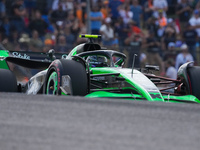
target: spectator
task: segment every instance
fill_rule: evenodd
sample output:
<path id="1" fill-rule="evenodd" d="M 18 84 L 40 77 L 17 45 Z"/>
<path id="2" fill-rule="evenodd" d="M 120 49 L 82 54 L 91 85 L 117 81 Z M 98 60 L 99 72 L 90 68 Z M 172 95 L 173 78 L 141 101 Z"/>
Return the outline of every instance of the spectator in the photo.
<path id="1" fill-rule="evenodd" d="M 152 18 L 153 10 L 153 0 L 147 0 L 144 4 L 143 16 L 144 20 L 145 21 L 147 21 L 151 16 Z"/>
<path id="2" fill-rule="evenodd" d="M 133 58 L 136 53 L 137 55 L 137 57 L 135 61 L 135 65 L 136 67 L 140 67 L 140 52 L 142 41 L 142 37 L 140 37 L 140 35 L 136 33 L 133 32 L 131 35 L 132 36 L 130 36 L 125 39 L 125 43 L 127 47 L 128 45 L 128 50 L 127 48 L 128 54 L 128 67 L 131 67 L 133 62 Z"/>
<path id="3" fill-rule="evenodd" d="M 168 24 L 171 24 L 175 30 L 176 32 L 176 36 L 179 36 L 180 32 L 180 26 L 176 18 L 175 20 L 171 18 L 168 19 Z"/>
<path id="4" fill-rule="evenodd" d="M 138 0 L 132 0 L 132 5 L 130 6 L 131 10 L 132 14 L 133 12 L 133 17 L 132 18 L 136 23 L 137 26 L 140 27 L 140 23 L 142 16 L 142 7 L 138 4 Z"/>
<path id="5" fill-rule="evenodd" d="M 99 9 L 97 5 L 96 5 L 94 6 L 93 7 L 91 13 L 90 11 L 91 26 L 91 33 L 93 34 L 97 34 L 98 36 L 100 28 L 102 24 L 102 21 L 103 17 L 102 13 Z"/>
<path id="6" fill-rule="evenodd" d="M 24 0 L 24 3 L 27 11 L 27 15 L 30 17 L 32 17 L 32 15 L 35 8 L 36 10 L 36 0 Z"/>
<path id="7" fill-rule="evenodd" d="M 176 80 L 174 79 L 177 79 L 177 71 L 174 66 L 174 60 L 172 59 L 168 59 L 166 63 L 166 69 L 167 67 L 166 74 L 165 73 L 166 77 Z M 171 85 L 176 85 L 174 83 Z"/>
<path id="8" fill-rule="evenodd" d="M 62 21 L 63 22 L 67 17 L 67 12 L 63 10 L 63 8 L 61 4 L 62 3 L 58 3 L 58 9 L 54 10 L 51 14 L 51 19 L 52 23 L 56 23 L 58 21 Z"/>
<path id="9" fill-rule="evenodd" d="M 176 0 L 178 5 L 179 4 L 181 3 L 181 0 Z"/>
<path id="10" fill-rule="evenodd" d="M 194 61 L 194 60 L 191 54 L 189 53 L 187 44 L 182 44 L 181 49 L 180 47 L 181 51 L 178 55 L 177 54 L 175 67 L 178 72 L 179 67 L 185 63 L 192 61 Z"/>
<path id="11" fill-rule="evenodd" d="M 194 16 L 190 18 L 189 22 L 192 27 L 193 27 L 196 31 L 199 39 L 200 37 L 200 23 L 199 10 L 195 9 L 197 10 L 194 10 Z"/>
<path id="12" fill-rule="evenodd" d="M 87 0 L 81 0 L 80 5 L 81 3 L 82 13 L 82 18 L 83 24 L 85 24 L 86 16 L 86 12 L 87 8 L 86 10 L 87 6 L 86 8 L 87 4 Z"/>
<path id="13" fill-rule="evenodd" d="M 30 38 L 28 34 L 24 33 L 20 35 L 22 36 L 19 38 L 19 42 L 21 50 L 22 51 L 30 51 L 29 46 L 30 42 Z"/>
<path id="14" fill-rule="evenodd" d="M 19 46 L 19 36 L 20 36 L 18 32 L 15 28 L 11 28 L 10 31 L 10 36 L 8 38 L 8 43 L 5 45 L 6 49 L 10 50 L 14 50 L 15 48 L 15 47 Z"/>
<path id="15" fill-rule="evenodd" d="M 83 19 L 83 11 L 80 3 L 76 3 L 75 5 L 76 15 L 77 18 L 80 23 L 80 26 L 83 26 L 84 25 L 83 21 L 85 17 L 85 15 Z"/>
<path id="16" fill-rule="evenodd" d="M 177 71 L 174 66 L 174 60 L 172 59 L 168 59 L 165 64 L 166 68 L 166 72 L 165 76 L 168 78 L 176 80 L 177 78 Z M 174 88 L 170 88 L 172 89 L 169 89 L 166 91 L 174 93 Z M 174 87 L 175 87 L 175 83 L 171 83 L 170 85 L 167 86 Z"/>
<path id="17" fill-rule="evenodd" d="M 50 33 L 48 32 L 53 33 L 56 27 L 56 25 L 54 23 L 50 21 L 50 16 L 49 18 L 50 14 L 49 16 L 47 15 L 42 15 L 42 19 L 46 22 L 48 26 L 47 31 L 48 33 Z"/>
<path id="18" fill-rule="evenodd" d="M 163 10 L 161 9 L 157 12 L 159 12 L 158 21 L 160 27 L 162 28 L 166 26 L 167 24 L 167 19 L 163 14 Z"/>
<path id="19" fill-rule="evenodd" d="M 0 18 L 1 18 L 5 17 L 6 13 L 6 5 L 5 4 L 6 0 L 1 0 L 0 3 Z"/>
<path id="20" fill-rule="evenodd" d="M 133 16 L 133 12 L 131 11 L 130 10 L 130 6 L 125 6 L 125 8 L 124 9 L 120 9 L 119 13 L 121 18 L 123 19 L 123 23 L 126 25 L 129 24 L 127 23 L 131 21 Z"/>
<path id="21" fill-rule="evenodd" d="M 162 44 L 162 49 L 165 50 L 166 50 L 169 43 L 171 42 L 175 42 L 176 40 L 176 30 L 173 23 L 173 20 L 170 18 L 168 22 L 168 24 L 164 30 L 164 32 L 161 40 Z"/>
<path id="22" fill-rule="evenodd" d="M 53 41 L 51 39 L 47 38 L 48 39 L 45 39 L 44 43 L 43 52 L 46 53 L 50 50 L 54 48 L 53 45 Z"/>
<path id="23" fill-rule="evenodd" d="M 193 3 L 195 3 L 195 9 L 196 9 L 200 10 L 200 1 L 198 0 L 194 0 L 197 1 Z"/>
<path id="24" fill-rule="evenodd" d="M 11 13 L 12 17 L 11 18 L 11 22 L 12 26 L 14 26 L 19 33 L 20 33 L 24 32 L 25 28 L 25 24 L 23 18 L 25 16 L 26 12 L 24 4 L 24 1 L 22 0 L 15 0 L 12 5 L 11 9 Z"/>
<path id="25" fill-rule="evenodd" d="M 121 7 L 125 8 L 125 6 L 130 6 L 132 2 L 132 0 L 122 0 L 123 3 L 122 3 L 120 7 Z"/>
<path id="26" fill-rule="evenodd" d="M 181 0 L 181 3 L 178 4 L 176 10 L 176 15 L 178 15 L 180 24 L 181 32 L 185 31 L 184 30 L 184 27 L 187 22 L 188 24 L 188 20 L 189 21 L 192 9 L 187 0 Z"/>
<path id="27" fill-rule="evenodd" d="M 74 10 L 74 7 L 73 0 L 60 0 L 63 1 L 66 6 L 66 11 Z"/>
<path id="28" fill-rule="evenodd" d="M 18 42 L 20 35 L 15 28 L 11 28 L 10 32 L 11 30 L 11 33 L 9 37 L 9 41 L 13 43 L 18 43 Z"/>
<path id="29" fill-rule="evenodd" d="M 52 5 L 52 11 L 57 10 L 59 5 L 57 4 L 59 4 L 59 0 L 53 0 Z M 65 9 L 65 8 L 66 7 L 62 8 Z M 63 6 L 62 5 L 62 7 L 63 7 Z"/>
<path id="30" fill-rule="evenodd" d="M 64 11 L 69 11 L 74 9 L 73 1 L 71 0 L 66 0 L 68 1 L 64 0 L 54 0 L 52 4 L 52 9 L 53 11 L 59 9 L 60 6 L 58 5 L 62 5 L 61 6 Z"/>
<path id="31" fill-rule="evenodd" d="M 176 10 L 175 7 L 176 9 L 177 1 L 175 0 L 167 0 L 168 4 L 168 6 L 167 15 L 172 16 L 175 14 Z"/>
<path id="32" fill-rule="evenodd" d="M 66 39 L 67 50 L 65 51 L 68 51 L 72 50 L 75 45 L 75 42 L 76 38 L 71 32 L 70 28 L 68 28 L 66 27 L 64 32 Z"/>
<path id="33" fill-rule="evenodd" d="M 167 19 L 164 15 L 163 17 L 163 10 L 159 10 L 159 16 L 157 22 L 157 23 L 159 26 L 158 30 L 157 31 L 157 35 L 160 37 L 162 37 L 164 33 L 165 29 L 165 28 L 167 25 Z"/>
<path id="34" fill-rule="evenodd" d="M 129 7 L 130 9 L 131 1 L 132 0 L 121 0 L 122 4 L 121 2 L 121 6 L 120 4 L 117 9 L 119 13 L 120 10 L 125 10 L 125 7 Z"/>
<path id="35" fill-rule="evenodd" d="M 156 38 L 154 33 L 153 31 L 149 31 L 149 37 L 147 37 L 144 43 L 143 47 L 146 48 L 147 48 L 148 56 L 148 60 L 149 64 L 155 65 L 159 65 L 161 69 L 160 68 L 161 72 L 161 75 L 164 75 L 165 71 L 164 66 L 164 64 L 161 57 L 160 56 L 160 50 L 161 50 L 160 48 L 161 44 L 157 38 Z"/>
<path id="36" fill-rule="evenodd" d="M 198 38 L 196 30 L 192 28 L 193 27 L 189 24 L 188 23 L 185 27 L 185 31 L 183 33 L 183 39 L 188 46 L 189 50 L 189 51 L 192 55 L 195 61 L 197 60 L 196 53 L 196 42 L 198 42 L 197 40 Z"/>
<path id="37" fill-rule="evenodd" d="M 175 60 L 176 59 L 177 51 L 175 46 L 177 45 L 173 42 L 171 42 L 169 43 L 168 44 L 166 51 L 165 51 L 163 60 L 166 61 L 169 59 Z"/>
<path id="38" fill-rule="evenodd" d="M 167 0 L 153 0 L 153 7 L 154 13 L 153 11 L 153 16 L 157 18 L 159 17 L 159 10 L 163 10 L 163 12 L 162 12 L 164 17 L 168 16 L 167 15 L 166 13 L 168 9 L 168 5 Z"/>
<path id="39" fill-rule="evenodd" d="M 140 60 L 140 68 L 146 67 L 145 66 L 147 62 L 147 56 L 142 50 L 141 48 L 139 60 Z"/>
<path id="40" fill-rule="evenodd" d="M 139 3 L 142 7 L 144 5 L 147 0 L 139 0 Z"/>
<path id="41" fill-rule="evenodd" d="M 52 7 L 54 0 L 47 0 L 46 9 L 47 7 L 48 13 L 49 14 L 53 13 L 52 12 Z"/>
<path id="42" fill-rule="evenodd" d="M 120 0 L 110 0 L 109 3 L 109 7 L 111 10 L 110 14 L 111 12 L 111 18 L 113 22 L 113 24 L 116 22 L 120 15 L 119 16 L 119 12 L 118 9 L 119 11 L 119 6 L 123 4 L 122 3 Z"/>
<path id="43" fill-rule="evenodd" d="M 5 35 L 5 30 L 1 24 L 0 27 L 0 48 L 1 48 L 5 49 L 2 47 L 6 47 L 4 46 L 7 45 L 8 41 L 7 37 Z"/>
<path id="44" fill-rule="evenodd" d="M 5 33 L 6 33 L 5 29 L 2 23 L 0 23 L 0 31 L 1 39 L 5 37 Z"/>
<path id="45" fill-rule="evenodd" d="M 3 27 L 5 36 L 8 37 L 10 36 L 10 31 L 12 27 L 9 21 L 8 17 L 4 17 L 3 19 L 2 26 Z"/>
<path id="46" fill-rule="evenodd" d="M 14 0 L 5 0 L 6 11 L 6 15 L 10 16 L 11 18 L 13 14 L 12 11 L 11 13 L 12 7 Z"/>
<path id="47" fill-rule="evenodd" d="M 158 37 L 157 32 L 159 28 L 159 26 L 156 22 L 157 19 L 155 17 L 151 17 L 147 20 L 146 27 L 148 31 L 154 32 L 154 33 L 157 38 L 157 35 Z"/>
<path id="48" fill-rule="evenodd" d="M 110 1 L 106 0 L 103 2 L 100 12 L 101 11 L 103 15 L 103 19 L 104 19 L 108 17 L 109 17 L 109 4 L 108 6 L 109 2 Z"/>
<path id="49" fill-rule="evenodd" d="M 29 27 L 29 28 L 31 31 L 36 30 L 38 32 L 41 39 L 44 40 L 44 37 L 48 27 L 48 24 L 42 19 L 41 14 L 39 10 L 36 10 L 34 15 L 35 15 L 33 20 L 30 22 Z"/>
<path id="50" fill-rule="evenodd" d="M 120 17 L 116 23 L 115 26 L 115 30 L 114 28 L 116 35 L 117 33 L 117 35 L 119 42 L 119 48 L 122 53 L 123 50 L 125 45 L 124 40 L 128 37 L 128 33 L 130 30 L 128 26 L 129 25 L 124 24 L 123 19 Z"/>
<path id="51" fill-rule="evenodd" d="M 30 50 L 34 52 L 38 52 L 42 51 L 43 42 L 42 41 L 39 37 L 39 35 L 37 31 L 35 30 L 33 30 L 32 33 L 32 38 L 30 40 Z"/>
<path id="52" fill-rule="evenodd" d="M 56 45 L 57 41 L 57 38 L 59 34 L 59 32 L 56 28 L 53 33 L 49 33 L 45 35 L 45 39 L 51 39 L 52 41 L 52 45 Z"/>
<path id="53" fill-rule="evenodd" d="M 69 52 L 69 49 L 66 44 L 66 37 L 63 35 L 59 35 L 58 38 L 57 45 L 56 43 L 55 50 L 56 52 L 67 53 Z"/>
<path id="54" fill-rule="evenodd" d="M 50 5 L 47 3 L 52 3 L 51 0 L 36 0 L 36 6 L 37 10 L 39 10 L 42 15 L 48 15 L 49 13 L 50 11 L 51 13 L 51 9 L 48 9 L 48 5 Z"/>
<path id="55" fill-rule="evenodd" d="M 104 46 L 108 46 L 111 47 L 117 44 L 118 44 L 116 40 L 114 35 L 114 31 L 111 25 L 111 18 L 106 18 L 105 20 L 105 24 L 102 25 L 100 29 L 100 33 L 102 34 L 102 41 Z"/>
<path id="56" fill-rule="evenodd" d="M 177 36 L 176 39 L 175 46 L 177 49 L 181 49 L 180 48 L 184 42 L 182 41 L 182 37 L 181 36 Z"/>
<path id="57" fill-rule="evenodd" d="M 85 38 L 77 38 L 76 41 L 77 46 L 79 44 L 86 43 L 87 41 L 87 39 Z M 80 35 L 83 34 L 87 34 L 87 30 L 85 26 L 83 26 L 80 30 L 78 34 Z"/>
<path id="58" fill-rule="evenodd" d="M 199 0 L 187 0 L 189 1 L 189 5 L 193 7 L 191 8 L 195 8 L 195 7 L 197 4 Z"/>
<path id="59" fill-rule="evenodd" d="M 128 24 L 128 30 L 129 28 L 128 37 L 129 35 L 130 37 L 133 32 L 136 36 L 137 34 L 137 37 L 143 37 L 144 35 L 142 31 L 136 24 L 137 23 L 132 20 L 130 20 Z"/>
<path id="60" fill-rule="evenodd" d="M 80 28 L 80 23 L 79 25 L 80 22 L 79 21 L 75 16 L 73 11 L 72 10 L 68 12 L 68 16 L 66 21 L 65 22 L 65 27 L 69 27 L 71 29 L 71 33 L 75 35 L 75 37 L 78 37 L 78 35 Z"/>

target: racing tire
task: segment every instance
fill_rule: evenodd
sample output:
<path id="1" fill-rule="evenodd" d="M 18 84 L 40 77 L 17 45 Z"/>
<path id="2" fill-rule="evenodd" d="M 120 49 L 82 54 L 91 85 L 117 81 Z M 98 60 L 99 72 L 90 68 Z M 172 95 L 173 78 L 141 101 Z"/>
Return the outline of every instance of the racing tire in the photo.
<path id="1" fill-rule="evenodd" d="M 199 99 L 200 99 L 200 76 L 199 78 L 200 72 L 200 67 L 198 66 L 191 66 L 193 67 L 188 67 L 187 71 L 189 84 L 190 89 L 188 90 L 190 90 L 190 94 L 194 95 L 195 96 Z"/>
<path id="2" fill-rule="evenodd" d="M 86 69 L 82 63 L 72 60 L 61 59 L 59 60 L 55 60 L 50 66 L 48 70 L 45 82 L 45 88 L 44 90 L 45 94 L 51 95 L 61 95 L 61 91 L 62 77 L 63 75 L 67 75 L 70 77 L 71 81 L 72 88 L 73 94 L 71 95 L 76 95 L 83 96 L 87 94 L 88 88 L 88 79 L 86 71 Z"/>
<path id="3" fill-rule="evenodd" d="M 0 92 L 17 92 L 18 90 L 16 77 L 12 71 L 5 69 L 0 69 Z"/>

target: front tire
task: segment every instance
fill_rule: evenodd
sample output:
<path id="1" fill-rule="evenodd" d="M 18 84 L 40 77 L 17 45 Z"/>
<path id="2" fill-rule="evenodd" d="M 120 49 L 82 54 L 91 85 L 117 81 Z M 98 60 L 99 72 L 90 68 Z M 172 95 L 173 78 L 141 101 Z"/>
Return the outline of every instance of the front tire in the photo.
<path id="1" fill-rule="evenodd" d="M 62 82 L 62 76 L 67 75 L 71 78 L 72 87 L 73 95 L 77 95 L 82 96 L 86 95 L 88 90 L 88 80 L 87 76 L 86 69 L 81 63 L 73 60 L 59 59 L 61 60 L 55 60 L 50 66 L 48 70 L 47 75 L 45 86 L 46 87 L 44 91 L 45 91 L 46 94 L 51 95 L 61 95 L 61 87 L 60 89 Z"/>

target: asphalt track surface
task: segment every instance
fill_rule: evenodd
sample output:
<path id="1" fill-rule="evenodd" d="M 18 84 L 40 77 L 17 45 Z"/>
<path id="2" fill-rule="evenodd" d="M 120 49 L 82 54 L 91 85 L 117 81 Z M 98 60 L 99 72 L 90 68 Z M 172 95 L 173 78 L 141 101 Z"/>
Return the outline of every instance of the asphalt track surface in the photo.
<path id="1" fill-rule="evenodd" d="M 47 96 L 43 95 L 29 96 L 21 94 L 0 93 L 0 150 L 200 150 L 200 105 L 196 104 L 181 104 L 140 101 L 136 101 L 101 99 L 89 99 L 78 97 Z"/>

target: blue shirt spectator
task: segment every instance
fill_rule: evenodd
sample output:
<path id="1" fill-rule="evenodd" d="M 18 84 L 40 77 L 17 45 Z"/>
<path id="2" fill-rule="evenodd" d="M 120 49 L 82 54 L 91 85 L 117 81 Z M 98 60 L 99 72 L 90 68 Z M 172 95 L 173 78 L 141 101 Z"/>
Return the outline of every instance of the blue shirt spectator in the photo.
<path id="1" fill-rule="evenodd" d="M 8 17 L 4 17 L 3 20 L 3 24 L 2 24 L 5 31 L 5 34 L 8 38 L 10 35 L 10 29 L 11 27 Z"/>
<path id="2" fill-rule="evenodd" d="M 11 9 L 11 13 L 12 17 L 10 18 L 11 20 L 11 22 L 10 22 L 12 26 L 14 26 L 16 30 L 20 33 L 24 32 L 25 30 L 25 23 L 23 17 L 24 17 L 26 13 L 26 9 L 24 3 L 24 1 L 22 0 L 15 0 L 12 5 Z"/>
<path id="3" fill-rule="evenodd" d="M 131 10 L 133 13 L 133 19 L 136 23 L 137 26 L 140 27 L 140 20 L 142 13 L 142 7 L 138 4 L 138 0 L 133 0 L 133 5 L 131 5 Z"/>
<path id="4" fill-rule="evenodd" d="M 92 34 L 99 34 L 99 31 L 102 24 L 103 14 L 99 11 L 97 6 L 96 5 L 90 13 L 91 21 L 91 26 Z"/>
<path id="5" fill-rule="evenodd" d="M 119 0 L 110 0 L 109 3 L 109 8 L 111 9 L 111 13 L 112 17 L 111 15 L 112 21 L 114 21 L 115 22 L 119 17 L 118 7 L 123 3 Z"/>
<path id="6" fill-rule="evenodd" d="M 4 17 L 6 12 L 5 1 L 6 0 L 2 0 L 1 2 L 0 0 L 0 17 Z"/>
<path id="7" fill-rule="evenodd" d="M 197 59 L 196 54 L 196 43 L 198 39 L 198 35 L 195 29 L 188 23 L 185 27 L 185 29 L 183 33 L 183 38 L 185 42 L 188 46 L 188 49 L 191 54 L 196 62 Z"/>
<path id="8" fill-rule="evenodd" d="M 35 9 L 36 7 L 36 0 L 24 0 L 24 4 L 27 9 Z"/>

